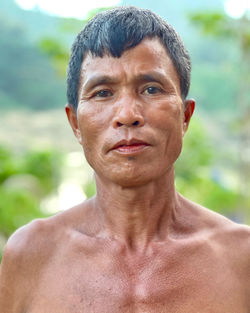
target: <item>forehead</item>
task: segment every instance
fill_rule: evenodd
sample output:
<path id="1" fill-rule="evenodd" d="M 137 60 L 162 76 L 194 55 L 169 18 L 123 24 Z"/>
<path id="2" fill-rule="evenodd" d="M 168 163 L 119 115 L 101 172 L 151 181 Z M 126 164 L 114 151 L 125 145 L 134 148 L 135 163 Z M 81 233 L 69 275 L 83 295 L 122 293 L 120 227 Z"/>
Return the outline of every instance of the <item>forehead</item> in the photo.
<path id="1" fill-rule="evenodd" d="M 144 74 L 154 71 L 166 76 L 169 79 L 179 88 L 179 78 L 172 61 L 163 45 L 158 38 L 149 39 L 147 38 L 135 47 L 127 50 L 122 54 L 120 58 L 116 58 L 109 55 L 105 55 L 102 57 L 95 57 L 90 53 L 87 54 L 82 64 L 80 82 L 82 84 L 92 77 L 102 75 L 106 75 L 117 78 L 122 77 L 126 77 L 127 80 L 132 79 L 137 75 Z"/>

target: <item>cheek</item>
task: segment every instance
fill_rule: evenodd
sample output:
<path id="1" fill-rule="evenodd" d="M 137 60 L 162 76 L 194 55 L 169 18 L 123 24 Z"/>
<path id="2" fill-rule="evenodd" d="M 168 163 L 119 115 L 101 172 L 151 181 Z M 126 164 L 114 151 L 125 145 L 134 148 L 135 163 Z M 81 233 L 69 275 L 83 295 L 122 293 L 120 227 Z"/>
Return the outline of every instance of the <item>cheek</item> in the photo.
<path id="1" fill-rule="evenodd" d="M 156 106 L 150 108 L 148 112 L 149 119 L 149 123 L 150 121 L 155 125 L 151 125 L 163 131 L 167 131 L 169 133 L 175 134 L 177 135 L 176 131 L 182 130 L 183 119 L 182 114 L 183 116 L 182 109 L 182 105 L 176 98 L 171 101 L 164 101 L 158 102 Z"/>
<path id="2" fill-rule="evenodd" d="M 105 111 L 103 107 L 95 105 L 94 106 L 89 103 L 79 105 L 78 112 L 78 116 L 80 132 L 81 134 L 82 144 L 86 157 L 91 153 L 97 153 L 97 148 L 101 146 L 105 134 L 105 130 L 109 124 L 109 113 L 107 109 Z"/>
<path id="3" fill-rule="evenodd" d="M 182 137 L 183 120 L 182 103 L 175 101 L 169 102 L 165 102 L 159 103 L 156 110 L 151 109 L 150 115 L 151 117 L 152 127 L 158 129 L 161 149 L 161 155 L 169 164 L 173 164 L 176 160 L 181 152 L 182 146 Z"/>
<path id="4" fill-rule="evenodd" d="M 94 136 L 99 133 L 104 126 L 105 125 L 105 121 L 107 117 L 105 116 L 105 112 L 101 107 L 96 105 L 92 107 L 91 103 L 87 103 L 85 104 L 81 104 L 78 109 L 78 118 L 81 131 L 84 137 Z"/>

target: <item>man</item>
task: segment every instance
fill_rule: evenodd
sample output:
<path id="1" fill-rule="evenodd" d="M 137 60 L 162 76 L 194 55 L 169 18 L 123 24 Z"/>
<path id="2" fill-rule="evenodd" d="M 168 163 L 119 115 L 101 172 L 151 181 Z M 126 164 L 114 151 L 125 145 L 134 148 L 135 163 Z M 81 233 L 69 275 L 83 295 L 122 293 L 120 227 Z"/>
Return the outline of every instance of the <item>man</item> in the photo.
<path id="1" fill-rule="evenodd" d="M 190 59 L 180 39 L 173 29 L 152 12 L 131 7 L 120 7 L 95 16 L 78 36 L 73 46 L 68 72 L 68 97 L 69 103 L 66 107 L 67 116 L 77 139 L 82 146 L 87 160 L 94 170 L 98 194 L 90 200 L 48 219 L 35 221 L 17 231 L 10 239 L 4 252 L 0 280 L 0 313 L 145 313 L 250 313 L 250 229 L 246 226 L 241 226 L 186 199 L 177 192 L 174 185 L 174 164 L 181 151 L 183 137 L 187 130 L 195 105 L 194 100 L 187 100 L 190 77 Z"/>

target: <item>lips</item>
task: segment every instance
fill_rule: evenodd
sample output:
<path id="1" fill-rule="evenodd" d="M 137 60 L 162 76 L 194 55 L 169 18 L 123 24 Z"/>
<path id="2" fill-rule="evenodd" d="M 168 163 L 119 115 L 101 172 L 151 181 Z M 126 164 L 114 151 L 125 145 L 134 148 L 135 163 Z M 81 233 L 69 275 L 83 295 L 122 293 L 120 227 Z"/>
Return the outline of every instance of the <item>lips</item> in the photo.
<path id="1" fill-rule="evenodd" d="M 116 150 L 120 152 L 127 153 L 136 152 L 141 150 L 150 145 L 146 142 L 142 140 L 136 139 L 132 138 L 134 139 L 128 140 L 122 140 L 118 142 L 113 146 L 111 150 Z"/>

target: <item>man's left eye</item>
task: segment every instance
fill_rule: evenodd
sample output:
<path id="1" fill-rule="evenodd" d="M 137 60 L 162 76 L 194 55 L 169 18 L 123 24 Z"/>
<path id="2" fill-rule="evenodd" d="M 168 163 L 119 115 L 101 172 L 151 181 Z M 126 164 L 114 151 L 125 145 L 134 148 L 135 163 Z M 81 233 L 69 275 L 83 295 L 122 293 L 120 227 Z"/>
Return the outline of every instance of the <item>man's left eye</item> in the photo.
<path id="1" fill-rule="evenodd" d="M 146 88 L 144 92 L 144 93 L 152 95 L 152 94 L 156 94 L 161 92 L 161 89 L 157 87 L 149 86 L 151 87 Z"/>

